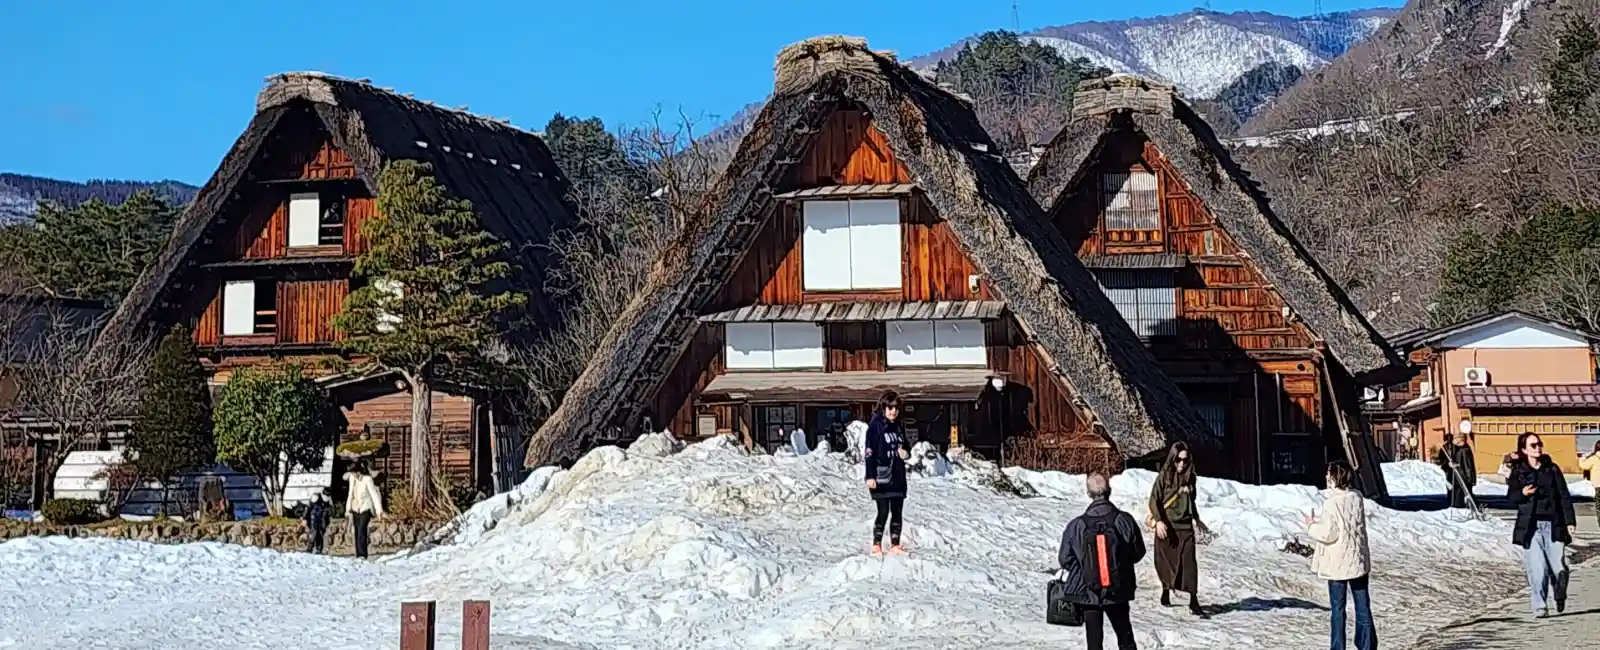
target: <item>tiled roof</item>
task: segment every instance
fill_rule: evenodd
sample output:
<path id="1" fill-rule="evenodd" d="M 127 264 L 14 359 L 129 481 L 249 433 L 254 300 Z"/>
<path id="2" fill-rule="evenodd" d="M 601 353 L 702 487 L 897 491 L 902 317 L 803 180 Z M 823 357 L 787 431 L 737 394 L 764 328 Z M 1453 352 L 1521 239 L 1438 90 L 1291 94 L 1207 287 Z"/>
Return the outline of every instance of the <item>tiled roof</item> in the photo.
<path id="1" fill-rule="evenodd" d="M 1458 406 L 1462 408 L 1600 408 L 1600 384 L 1536 384 L 1532 385 L 1512 385 L 1479 387 L 1455 386 L 1454 390 Z"/>

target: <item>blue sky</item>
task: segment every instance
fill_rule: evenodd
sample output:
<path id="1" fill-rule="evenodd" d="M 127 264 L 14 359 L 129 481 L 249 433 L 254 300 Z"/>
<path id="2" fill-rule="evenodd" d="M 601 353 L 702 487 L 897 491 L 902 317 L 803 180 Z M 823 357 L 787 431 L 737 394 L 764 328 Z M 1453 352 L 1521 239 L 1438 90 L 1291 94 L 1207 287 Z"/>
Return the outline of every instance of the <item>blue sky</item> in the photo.
<path id="1" fill-rule="evenodd" d="M 554 112 L 604 118 L 608 125 L 642 123 L 658 108 L 702 117 L 706 128 L 770 91 L 772 58 L 784 44 L 828 32 L 865 36 L 875 48 L 894 50 L 907 57 L 923 54 L 980 31 L 1011 27 L 1011 0 L 680 0 L 666 3 L 637 0 L 139 0 L 0 0 L 0 170 L 71 180 L 110 178 L 203 183 L 249 120 L 264 77 L 286 70 L 317 70 L 364 79 L 440 103 L 509 119 L 523 128 L 540 129 Z M 1021 28 L 1179 13 L 1201 4 L 1198 0 L 1110 2 L 1019 0 Z M 1314 0 L 1212 0 L 1212 10 L 1255 9 L 1290 15 L 1311 14 Z M 1323 0 L 1324 11 L 1399 4 L 1397 0 Z"/>

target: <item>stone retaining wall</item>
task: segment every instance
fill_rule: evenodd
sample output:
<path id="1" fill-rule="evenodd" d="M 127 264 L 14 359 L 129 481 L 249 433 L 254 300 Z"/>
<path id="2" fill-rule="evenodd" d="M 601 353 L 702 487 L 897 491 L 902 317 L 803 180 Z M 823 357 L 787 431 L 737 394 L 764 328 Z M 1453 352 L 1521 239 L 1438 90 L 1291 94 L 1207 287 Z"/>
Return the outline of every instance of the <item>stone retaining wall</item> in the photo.
<path id="1" fill-rule="evenodd" d="M 0 526 L 0 541 L 29 536 L 99 537 L 161 543 L 216 542 L 260 547 L 283 551 L 304 551 L 309 534 L 297 523 L 270 523 L 260 520 L 249 521 L 194 524 L 174 521 L 152 522 L 117 522 L 83 526 L 57 526 L 40 523 L 14 523 Z M 410 548 L 425 539 L 442 524 L 435 522 L 421 522 L 382 520 L 371 523 L 371 553 L 390 552 Z M 332 520 L 326 540 L 328 554 L 349 555 L 353 553 L 353 535 L 344 520 Z"/>

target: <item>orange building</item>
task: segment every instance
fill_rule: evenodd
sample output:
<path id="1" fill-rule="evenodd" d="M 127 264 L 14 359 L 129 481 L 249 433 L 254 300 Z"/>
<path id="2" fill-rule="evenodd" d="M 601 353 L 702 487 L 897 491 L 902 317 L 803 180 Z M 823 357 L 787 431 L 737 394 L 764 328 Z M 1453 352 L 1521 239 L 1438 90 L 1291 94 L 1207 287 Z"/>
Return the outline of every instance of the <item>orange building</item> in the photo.
<path id="1" fill-rule="evenodd" d="M 1591 449 L 1600 438 L 1600 384 L 1596 384 L 1594 347 L 1600 335 L 1515 310 L 1485 315 L 1436 329 L 1407 332 L 1392 338 L 1393 345 L 1409 354 L 1422 371 L 1408 383 L 1389 387 L 1378 416 L 1391 414 L 1400 432 L 1414 437 L 1416 450 L 1425 460 L 1466 420 L 1471 422 L 1477 464 L 1482 472 L 1492 471 L 1504 455 L 1514 450 L 1517 435 L 1528 430 L 1542 435 L 1548 452 L 1563 468 L 1574 472 L 1579 451 Z"/>

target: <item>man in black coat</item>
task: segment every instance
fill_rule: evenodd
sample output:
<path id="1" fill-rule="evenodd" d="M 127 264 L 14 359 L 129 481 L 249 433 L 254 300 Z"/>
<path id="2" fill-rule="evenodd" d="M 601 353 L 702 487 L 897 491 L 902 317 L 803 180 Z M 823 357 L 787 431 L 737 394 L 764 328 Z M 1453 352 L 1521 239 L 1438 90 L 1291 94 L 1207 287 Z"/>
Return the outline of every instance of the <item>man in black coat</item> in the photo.
<path id="1" fill-rule="evenodd" d="M 1105 619 L 1109 619 L 1117 638 L 1119 650 L 1137 650 L 1129 614 L 1129 605 L 1134 599 L 1136 587 L 1135 566 L 1145 556 L 1146 548 L 1136 520 L 1129 514 L 1116 508 L 1110 501 L 1111 491 L 1108 478 L 1099 472 L 1087 478 L 1087 490 L 1091 503 L 1084 513 L 1070 522 L 1064 531 L 1059 553 L 1059 564 L 1068 574 L 1065 583 L 1068 598 L 1082 610 L 1088 650 L 1100 650 L 1103 646 Z"/>
<path id="2" fill-rule="evenodd" d="M 1457 433 L 1452 441 L 1448 441 L 1440 448 L 1436 462 L 1444 472 L 1449 488 L 1449 500 L 1451 508 L 1468 508 L 1471 492 L 1477 481 L 1477 473 L 1472 449 L 1469 443 L 1467 434 Z"/>

